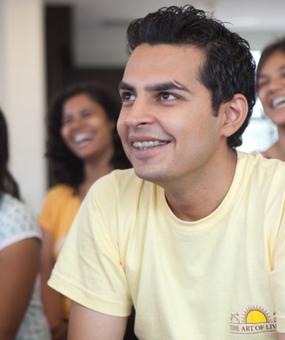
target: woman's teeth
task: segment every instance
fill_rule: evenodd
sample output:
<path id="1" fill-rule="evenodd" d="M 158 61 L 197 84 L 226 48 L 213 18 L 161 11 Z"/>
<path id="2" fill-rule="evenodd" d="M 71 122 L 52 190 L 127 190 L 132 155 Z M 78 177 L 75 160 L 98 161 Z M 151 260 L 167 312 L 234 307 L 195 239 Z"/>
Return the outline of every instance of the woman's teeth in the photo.
<path id="1" fill-rule="evenodd" d="M 78 134 L 74 136 L 74 139 L 75 143 L 80 143 L 91 140 L 92 139 L 90 135 L 84 134 Z"/>
<path id="2" fill-rule="evenodd" d="M 282 106 L 285 106 L 285 97 L 279 97 L 275 98 L 272 102 L 272 106 L 275 108 Z"/>

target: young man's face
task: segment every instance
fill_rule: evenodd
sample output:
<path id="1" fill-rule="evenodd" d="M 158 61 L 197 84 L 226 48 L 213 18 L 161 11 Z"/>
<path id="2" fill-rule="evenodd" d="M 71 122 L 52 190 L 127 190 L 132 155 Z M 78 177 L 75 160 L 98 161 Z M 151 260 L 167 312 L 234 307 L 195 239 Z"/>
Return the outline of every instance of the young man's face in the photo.
<path id="1" fill-rule="evenodd" d="M 211 94 L 199 79 L 199 70 L 204 61 L 204 53 L 194 46 L 178 46 L 163 44 L 152 46 L 143 43 L 134 50 L 128 61 L 120 88 L 120 95 L 122 99 L 122 107 L 117 127 L 126 153 L 132 164 L 137 175 L 142 178 L 161 184 L 182 180 L 195 172 L 200 173 L 206 168 L 218 152 L 221 144 L 226 145 L 226 139 L 221 137 L 221 116 L 214 116 L 211 101 Z"/>

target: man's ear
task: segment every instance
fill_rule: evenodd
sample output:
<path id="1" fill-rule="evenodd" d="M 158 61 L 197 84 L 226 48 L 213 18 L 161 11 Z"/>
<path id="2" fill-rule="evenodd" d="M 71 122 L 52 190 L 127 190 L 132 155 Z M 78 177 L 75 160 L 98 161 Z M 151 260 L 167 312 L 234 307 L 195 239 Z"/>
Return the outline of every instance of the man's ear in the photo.
<path id="1" fill-rule="evenodd" d="M 225 103 L 221 105 L 219 114 L 222 114 L 224 118 L 223 123 L 222 130 L 222 134 L 226 137 L 233 135 L 242 125 L 247 117 L 248 113 L 248 104 L 247 100 L 245 96 L 237 92 L 232 99 Z"/>

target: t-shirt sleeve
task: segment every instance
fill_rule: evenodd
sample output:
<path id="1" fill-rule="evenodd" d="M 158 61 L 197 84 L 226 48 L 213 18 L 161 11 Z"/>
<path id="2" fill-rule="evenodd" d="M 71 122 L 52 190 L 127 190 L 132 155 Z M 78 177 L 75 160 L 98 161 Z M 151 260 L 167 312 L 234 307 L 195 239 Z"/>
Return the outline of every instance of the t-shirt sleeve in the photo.
<path id="1" fill-rule="evenodd" d="M 110 315 L 119 316 L 129 316 L 131 309 L 131 300 L 129 295 L 128 286 L 125 273 L 119 253 L 119 243 L 117 235 L 116 204 L 115 194 L 110 188 L 110 183 L 100 179 L 91 189 L 82 203 L 78 213 L 74 221 L 49 281 L 50 286 L 64 295 L 82 305 L 96 311 Z"/>
<path id="2" fill-rule="evenodd" d="M 281 333 L 285 333 L 285 221 L 284 210 L 283 213 L 283 218 L 281 219 L 281 223 L 275 238 L 274 253 L 273 251 L 274 257 L 274 267 L 271 275 L 272 291 L 276 309 L 277 332 Z"/>
<path id="3" fill-rule="evenodd" d="M 1 250 L 17 242 L 30 238 L 41 238 L 41 233 L 33 215 L 31 213 L 22 203 L 11 197 L 6 197 L 2 205 L 0 213 L 0 250 Z"/>

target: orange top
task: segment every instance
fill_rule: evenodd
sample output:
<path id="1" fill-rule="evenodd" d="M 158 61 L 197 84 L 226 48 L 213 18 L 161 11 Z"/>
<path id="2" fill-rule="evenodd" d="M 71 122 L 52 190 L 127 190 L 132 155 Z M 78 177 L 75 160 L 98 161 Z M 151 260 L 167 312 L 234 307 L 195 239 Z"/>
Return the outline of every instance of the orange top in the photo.
<path id="1" fill-rule="evenodd" d="M 53 237 L 54 241 L 54 258 L 56 259 L 62 247 L 69 229 L 81 203 L 79 197 L 74 193 L 74 189 L 67 185 L 58 185 L 50 189 L 45 199 L 43 207 L 39 217 L 39 223 L 41 227 L 50 232 Z M 68 320 L 69 308 L 70 303 L 68 299 L 65 299 L 64 303 L 65 315 Z"/>

